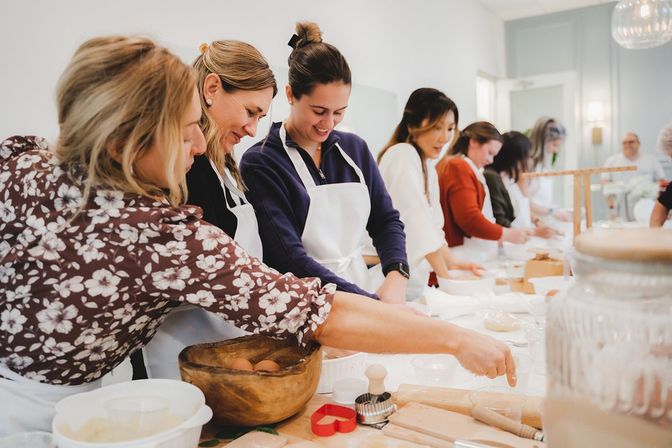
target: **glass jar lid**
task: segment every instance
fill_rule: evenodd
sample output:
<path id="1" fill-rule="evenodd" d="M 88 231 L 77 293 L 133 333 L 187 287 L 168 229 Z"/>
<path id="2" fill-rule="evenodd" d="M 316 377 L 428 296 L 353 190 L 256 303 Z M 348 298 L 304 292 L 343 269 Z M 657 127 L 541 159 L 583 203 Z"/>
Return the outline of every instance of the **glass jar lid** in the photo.
<path id="1" fill-rule="evenodd" d="M 610 229 L 590 230 L 579 235 L 574 242 L 575 249 L 582 254 L 602 259 L 620 261 L 641 261 L 672 262 L 672 229 L 651 228 L 635 228 L 633 229 Z"/>

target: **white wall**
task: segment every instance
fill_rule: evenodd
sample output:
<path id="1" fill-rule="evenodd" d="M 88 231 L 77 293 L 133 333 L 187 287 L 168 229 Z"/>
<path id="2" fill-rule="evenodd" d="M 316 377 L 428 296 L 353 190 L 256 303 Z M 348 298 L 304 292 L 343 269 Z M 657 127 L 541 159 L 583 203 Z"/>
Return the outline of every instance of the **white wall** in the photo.
<path id="1" fill-rule="evenodd" d="M 396 94 L 398 105 L 394 117 L 398 117 L 410 92 L 418 87 L 430 86 L 441 89 L 459 105 L 463 126 L 476 118 L 475 79 L 478 70 L 500 77 L 504 75 L 504 34 L 502 21 L 478 2 L 470 0 L 349 0 L 332 1 L 310 0 L 262 0 L 250 2 L 219 0 L 193 0 L 189 2 L 172 0 L 2 0 L 0 9 L 3 25 L 0 29 L 0 138 L 17 133 L 39 134 L 53 139 L 58 131 L 54 100 L 55 83 L 76 48 L 88 37 L 114 33 L 136 33 L 150 36 L 182 55 L 187 47 L 196 50 L 201 42 L 225 38 L 244 40 L 256 46 L 274 66 L 285 67 L 290 48 L 286 44 L 297 20 L 311 20 L 320 24 L 326 40 L 339 48 L 351 64 L 354 83 L 390 91 Z M 379 114 L 374 104 L 368 114 Z M 390 122 L 389 134 L 396 123 Z"/>

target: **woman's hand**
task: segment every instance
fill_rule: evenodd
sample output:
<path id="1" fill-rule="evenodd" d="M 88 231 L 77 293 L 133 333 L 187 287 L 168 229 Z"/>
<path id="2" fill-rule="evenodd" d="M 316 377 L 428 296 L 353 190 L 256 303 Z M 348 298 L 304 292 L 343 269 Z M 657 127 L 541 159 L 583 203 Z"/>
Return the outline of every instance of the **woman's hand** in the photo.
<path id="1" fill-rule="evenodd" d="M 554 228 L 547 225 L 541 222 L 539 222 L 536 227 L 534 231 L 534 236 L 547 239 L 557 237 L 563 236 L 563 233 Z"/>
<path id="2" fill-rule="evenodd" d="M 486 268 L 476 263 L 467 262 L 459 260 L 450 260 L 448 267 L 451 270 L 458 270 L 471 271 L 475 276 L 481 277 Z"/>
<path id="3" fill-rule="evenodd" d="M 513 228 L 508 228 L 504 227 L 502 234 L 501 241 L 505 241 L 517 244 L 523 244 L 528 241 L 530 237 L 534 231 L 533 229 Z"/>
<path id="4" fill-rule="evenodd" d="M 510 349 L 506 344 L 490 337 L 471 330 L 463 329 L 455 355 L 459 362 L 464 368 L 477 375 L 482 375 L 492 379 L 502 375 L 506 374 L 508 383 L 512 388 L 517 384 L 516 367 Z"/>
<path id="5" fill-rule="evenodd" d="M 391 304 L 405 304 L 406 298 L 406 291 L 407 279 L 397 271 L 392 271 L 387 274 L 383 283 L 376 292 L 381 302 Z"/>

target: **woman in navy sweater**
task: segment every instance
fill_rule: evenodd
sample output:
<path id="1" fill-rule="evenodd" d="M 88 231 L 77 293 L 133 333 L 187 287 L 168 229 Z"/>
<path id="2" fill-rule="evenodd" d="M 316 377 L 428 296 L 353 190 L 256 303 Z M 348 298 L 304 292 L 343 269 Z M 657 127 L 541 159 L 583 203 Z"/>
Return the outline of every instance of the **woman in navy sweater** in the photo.
<path id="1" fill-rule="evenodd" d="M 291 272 L 300 277 L 320 277 L 323 281 L 337 284 L 339 290 L 366 295 L 393 303 L 404 303 L 408 269 L 403 226 L 387 192 L 373 157 L 365 142 L 357 135 L 333 130 L 342 120 L 347 107 L 351 88 L 350 69 L 343 55 L 332 45 L 322 42 L 320 28 L 314 23 L 300 23 L 290 42 L 293 50 L 289 58 L 289 84 L 285 91 L 292 111 L 284 123 L 274 123 L 268 136 L 245 153 L 241 163 L 241 172 L 248 189 L 247 196 L 257 215 L 266 263 L 282 272 Z M 382 269 L 367 269 L 362 253 L 363 241 L 367 230 L 380 257 Z"/>

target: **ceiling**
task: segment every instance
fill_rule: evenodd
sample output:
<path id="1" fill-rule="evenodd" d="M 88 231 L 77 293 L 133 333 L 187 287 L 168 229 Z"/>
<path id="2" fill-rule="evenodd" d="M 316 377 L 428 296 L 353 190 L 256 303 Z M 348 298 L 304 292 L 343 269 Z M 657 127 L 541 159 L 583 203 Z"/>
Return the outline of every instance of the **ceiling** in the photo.
<path id="1" fill-rule="evenodd" d="M 497 15 L 504 21 L 546 14 L 561 11 L 581 8 L 600 4 L 611 3 L 614 0 L 479 0 L 483 4 Z"/>

